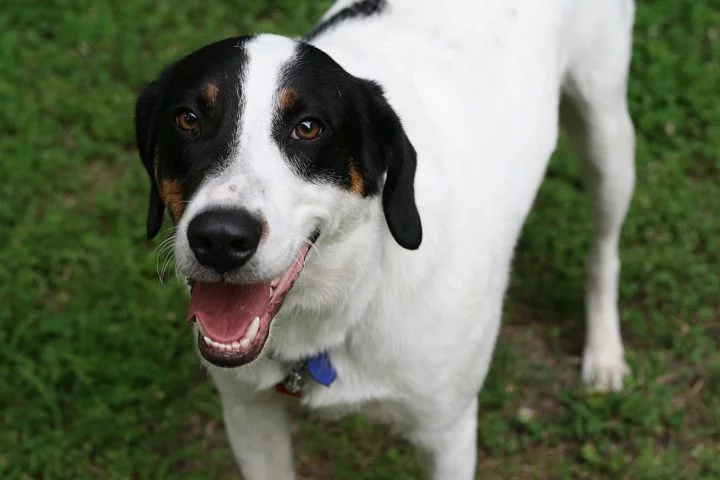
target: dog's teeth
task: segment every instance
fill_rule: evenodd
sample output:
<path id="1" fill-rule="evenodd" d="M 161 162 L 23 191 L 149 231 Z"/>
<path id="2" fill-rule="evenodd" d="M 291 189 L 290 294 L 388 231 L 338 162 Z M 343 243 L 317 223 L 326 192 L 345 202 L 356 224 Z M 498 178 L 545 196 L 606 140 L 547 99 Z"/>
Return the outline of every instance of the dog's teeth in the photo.
<path id="1" fill-rule="evenodd" d="M 279 277 L 272 280 L 271 285 L 272 288 L 276 288 L 281 278 L 282 277 Z"/>
<path id="2" fill-rule="evenodd" d="M 206 344 L 217 350 L 225 352 L 247 350 L 250 346 L 250 345 L 257 335 L 261 318 L 256 317 L 251 324 L 245 337 L 238 341 L 235 341 L 231 343 L 225 343 L 217 342 L 206 336 L 202 337 Z"/>
<path id="3" fill-rule="evenodd" d="M 255 339 L 257 335 L 259 329 L 260 319 L 259 317 L 255 317 L 255 318 L 249 327 L 246 333 L 245 338 L 247 338 L 249 342 L 253 342 Z"/>

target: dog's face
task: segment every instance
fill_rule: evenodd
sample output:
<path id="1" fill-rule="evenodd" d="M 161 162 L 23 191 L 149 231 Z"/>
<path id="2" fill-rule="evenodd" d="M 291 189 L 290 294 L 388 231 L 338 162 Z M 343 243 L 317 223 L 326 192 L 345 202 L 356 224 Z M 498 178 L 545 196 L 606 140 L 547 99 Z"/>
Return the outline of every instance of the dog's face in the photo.
<path id="1" fill-rule="evenodd" d="M 259 354 L 266 342 L 271 322 L 301 271 L 308 251 L 315 241 L 342 241 L 337 227 L 358 208 L 371 208 L 381 201 L 389 230 L 398 243 L 409 250 L 420 246 L 421 226 L 413 195 L 416 153 L 378 85 L 350 75 L 322 51 L 310 45 L 281 37 L 266 36 L 233 38 L 212 44 L 171 65 L 140 94 L 136 107 L 136 133 L 141 158 L 152 180 L 147 228 L 149 238 L 157 235 L 166 206 L 175 225 L 175 257 L 179 270 L 191 280 L 193 287 L 189 317 L 200 324 L 199 348 L 206 360 L 221 366 L 236 366 L 249 362 Z"/>

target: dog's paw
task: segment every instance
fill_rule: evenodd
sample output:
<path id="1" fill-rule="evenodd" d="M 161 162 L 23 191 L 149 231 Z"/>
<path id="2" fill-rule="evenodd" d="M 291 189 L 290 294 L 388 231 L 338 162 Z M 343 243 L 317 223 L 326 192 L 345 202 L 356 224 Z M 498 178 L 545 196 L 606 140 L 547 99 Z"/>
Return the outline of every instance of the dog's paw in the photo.
<path id="1" fill-rule="evenodd" d="M 585 350 L 583 357 L 582 372 L 583 383 L 592 391 L 601 392 L 618 391 L 622 389 L 624 381 L 631 373 L 630 369 L 625 361 L 622 351 L 617 352 L 609 352 L 603 349 L 594 349 L 590 348 Z"/>

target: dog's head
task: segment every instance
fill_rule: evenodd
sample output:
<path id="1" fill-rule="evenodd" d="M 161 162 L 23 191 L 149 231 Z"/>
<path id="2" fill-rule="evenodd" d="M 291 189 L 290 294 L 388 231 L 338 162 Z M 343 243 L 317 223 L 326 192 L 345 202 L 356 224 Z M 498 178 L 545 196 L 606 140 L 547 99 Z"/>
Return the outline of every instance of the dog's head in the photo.
<path id="1" fill-rule="evenodd" d="M 270 324 L 301 272 L 308 251 L 316 240 L 332 241 L 344 216 L 357 215 L 356 208 L 382 207 L 389 232 L 402 247 L 418 249 L 422 234 L 413 188 L 416 154 L 397 116 L 384 97 L 381 87 L 373 82 L 350 75 L 327 55 L 311 45 L 281 37 L 265 35 L 227 39 L 204 47 L 170 66 L 139 95 L 136 106 L 136 131 L 139 153 L 151 180 L 147 233 L 151 239 L 159 232 L 166 206 L 175 226 L 175 258 L 179 270 L 190 279 L 193 289 L 189 316 L 200 325 L 199 349 L 206 359 L 220 366 L 235 366 L 249 362 L 259 354 L 267 340 Z"/>

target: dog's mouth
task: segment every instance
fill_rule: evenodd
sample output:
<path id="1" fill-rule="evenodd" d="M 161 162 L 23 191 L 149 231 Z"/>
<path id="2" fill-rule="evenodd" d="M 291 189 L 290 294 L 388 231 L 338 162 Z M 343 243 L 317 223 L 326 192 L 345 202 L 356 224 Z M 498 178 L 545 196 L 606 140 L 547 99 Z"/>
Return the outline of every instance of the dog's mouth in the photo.
<path id="1" fill-rule="evenodd" d="M 291 266 L 284 274 L 270 282 L 250 284 L 211 283 L 200 281 L 191 281 L 191 298 L 188 316 L 188 321 L 199 323 L 198 347 L 201 354 L 206 360 L 215 365 L 228 368 L 244 365 L 254 360 L 261 352 L 268 338 L 271 322 L 302 271 L 313 241 L 318 235 L 314 235 L 310 242 L 300 247 L 298 255 Z"/>

